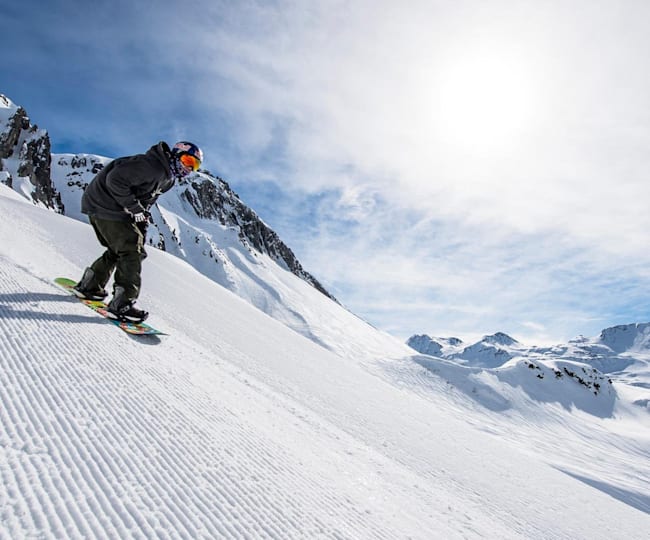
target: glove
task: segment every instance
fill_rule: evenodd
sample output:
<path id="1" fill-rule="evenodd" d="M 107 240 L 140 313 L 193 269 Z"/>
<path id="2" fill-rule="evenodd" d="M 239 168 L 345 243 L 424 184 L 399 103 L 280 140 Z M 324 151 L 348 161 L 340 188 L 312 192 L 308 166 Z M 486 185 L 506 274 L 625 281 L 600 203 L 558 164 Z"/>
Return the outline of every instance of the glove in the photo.
<path id="1" fill-rule="evenodd" d="M 133 215 L 133 219 L 135 223 L 144 223 L 148 221 L 148 218 L 147 213 L 143 212 L 138 212 Z"/>

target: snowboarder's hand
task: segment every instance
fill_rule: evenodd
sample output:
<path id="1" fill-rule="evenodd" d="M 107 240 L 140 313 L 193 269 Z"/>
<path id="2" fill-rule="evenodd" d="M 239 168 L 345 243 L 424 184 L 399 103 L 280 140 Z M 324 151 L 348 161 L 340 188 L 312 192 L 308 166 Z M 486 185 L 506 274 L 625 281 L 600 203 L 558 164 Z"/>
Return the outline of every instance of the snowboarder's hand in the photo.
<path id="1" fill-rule="evenodd" d="M 134 218 L 135 223 L 143 223 L 148 221 L 148 217 L 146 213 L 144 212 L 138 212 L 133 215 L 133 220 Z"/>

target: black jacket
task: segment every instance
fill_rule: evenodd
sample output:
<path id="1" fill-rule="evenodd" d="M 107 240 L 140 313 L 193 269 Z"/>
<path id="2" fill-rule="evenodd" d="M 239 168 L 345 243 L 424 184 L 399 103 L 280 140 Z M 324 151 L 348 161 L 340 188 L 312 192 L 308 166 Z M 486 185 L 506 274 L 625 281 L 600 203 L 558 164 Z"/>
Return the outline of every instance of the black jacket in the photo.
<path id="1" fill-rule="evenodd" d="M 160 195 L 173 187 L 174 178 L 170 168 L 170 149 L 166 142 L 161 142 L 152 147 L 144 154 L 118 158 L 106 165 L 95 177 L 87 187 L 82 197 L 81 212 L 102 219 L 114 221 L 130 221 L 134 214 L 148 210 L 156 201 Z"/>

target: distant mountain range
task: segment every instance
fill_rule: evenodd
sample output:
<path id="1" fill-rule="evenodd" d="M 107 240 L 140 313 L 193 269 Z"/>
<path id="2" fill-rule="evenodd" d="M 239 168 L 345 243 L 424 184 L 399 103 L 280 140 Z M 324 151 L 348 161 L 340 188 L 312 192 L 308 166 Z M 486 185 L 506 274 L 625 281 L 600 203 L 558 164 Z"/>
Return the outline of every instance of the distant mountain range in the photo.
<path id="1" fill-rule="evenodd" d="M 431 337 L 425 334 L 412 336 L 406 341 L 410 347 L 423 354 L 454 360 L 460 364 L 478 367 L 495 368 L 516 357 L 547 356 L 560 357 L 564 359 L 589 363 L 604 373 L 613 373 L 623 370 L 635 363 L 634 356 L 650 354 L 650 323 L 637 323 L 617 326 L 605 329 L 595 338 L 577 337 L 566 344 L 547 347 L 526 346 L 504 333 L 499 332 L 493 335 L 486 335 L 478 342 L 468 345 L 458 338 L 449 338 Z"/>
<path id="2" fill-rule="evenodd" d="M 576 379 L 591 380 L 591 384 L 584 385 L 598 393 L 604 380 L 609 382 L 613 379 L 639 391 L 638 396 L 631 401 L 637 405 L 650 408 L 647 390 L 650 390 L 650 323 L 637 323 L 612 327 L 603 330 L 600 335 L 592 338 L 581 336 L 566 343 L 548 347 L 526 346 L 504 333 L 484 336 L 480 341 L 467 345 L 457 338 L 432 337 L 425 334 L 412 336 L 406 341 L 409 346 L 424 355 L 440 358 L 466 368 L 481 368 L 497 372 L 506 370 L 519 363 L 537 366 L 555 366 L 558 361 L 563 362 L 561 370 L 554 367 L 555 372 L 565 375 L 578 372 Z M 584 365 L 606 376 L 599 378 L 594 371 L 579 372 Z M 569 368 L 567 362 L 574 366 Z"/>

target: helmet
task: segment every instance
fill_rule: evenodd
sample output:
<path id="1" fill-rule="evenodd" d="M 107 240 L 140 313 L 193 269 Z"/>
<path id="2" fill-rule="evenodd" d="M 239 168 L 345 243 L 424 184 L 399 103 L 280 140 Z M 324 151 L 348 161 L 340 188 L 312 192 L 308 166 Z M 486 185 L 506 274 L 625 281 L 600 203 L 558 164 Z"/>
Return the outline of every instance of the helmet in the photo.
<path id="1" fill-rule="evenodd" d="M 187 170 L 187 173 L 198 170 L 203 159 L 203 154 L 200 148 L 196 145 L 190 142 L 184 141 L 180 141 L 175 144 L 171 150 L 172 155 L 177 165 Z"/>

